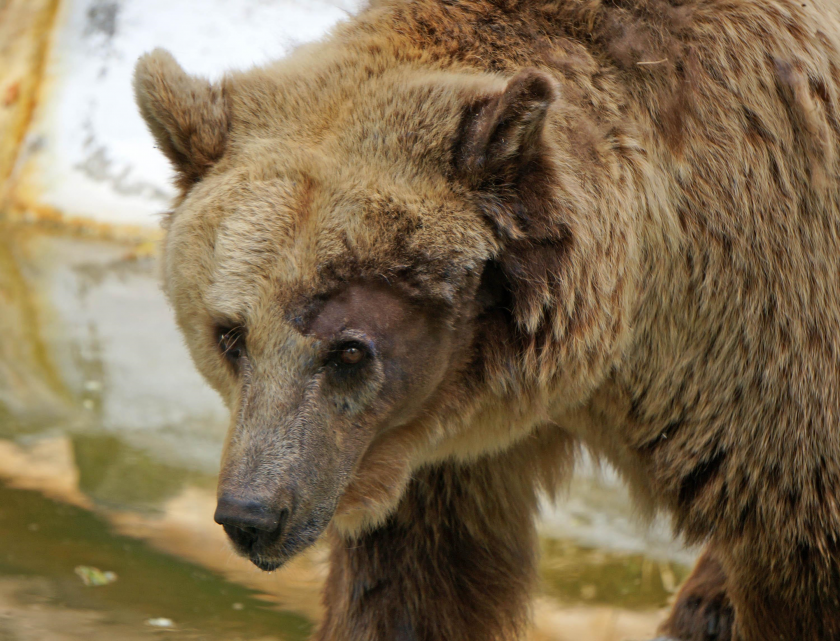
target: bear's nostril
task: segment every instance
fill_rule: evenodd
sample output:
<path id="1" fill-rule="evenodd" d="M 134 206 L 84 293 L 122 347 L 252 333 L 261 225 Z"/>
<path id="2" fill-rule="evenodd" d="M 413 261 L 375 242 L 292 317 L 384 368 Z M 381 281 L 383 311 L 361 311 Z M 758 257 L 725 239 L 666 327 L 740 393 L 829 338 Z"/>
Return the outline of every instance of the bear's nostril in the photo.
<path id="1" fill-rule="evenodd" d="M 248 497 L 244 498 L 235 498 L 228 495 L 224 495 L 219 498 L 214 518 L 216 522 L 224 526 L 234 528 L 254 535 L 258 532 L 274 532 L 281 523 L 283 513 L 287 510 L 275 510 L 265 503 Z"/>

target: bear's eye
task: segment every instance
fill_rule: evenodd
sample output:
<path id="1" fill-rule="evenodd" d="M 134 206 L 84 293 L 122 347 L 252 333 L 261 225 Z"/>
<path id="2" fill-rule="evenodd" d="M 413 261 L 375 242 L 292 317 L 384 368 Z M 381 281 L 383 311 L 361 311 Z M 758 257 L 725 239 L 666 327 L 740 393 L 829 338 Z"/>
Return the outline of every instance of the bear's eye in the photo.
<path id="1" fill-rule="evenodd" d="M 231 328 L 220 328 L 218 331 L 219 335 L 218 344 L 220 352 L 225 359 L 235 364 L 241 359 L 245 351 L 245 340 L 243 328 L 239 327 L 233 327 Z"/>
<path id="2" fill-rule="evenodd" d="M 331 352 L 331 360 L 336 366 L 343 367 L 352 367 L 360 364 L 367 358 L 367 348 L 361 343 L 357 341 L 351 341 L 337 345 Z"/>
<path id="3" fill-rule="evenodd" d="M 343 349 L 340 353 L 339 357 L 344 364 L 351 365 L 359 364 L 364 357 L 363 351 L 355 346 L 350 346 Z"/>

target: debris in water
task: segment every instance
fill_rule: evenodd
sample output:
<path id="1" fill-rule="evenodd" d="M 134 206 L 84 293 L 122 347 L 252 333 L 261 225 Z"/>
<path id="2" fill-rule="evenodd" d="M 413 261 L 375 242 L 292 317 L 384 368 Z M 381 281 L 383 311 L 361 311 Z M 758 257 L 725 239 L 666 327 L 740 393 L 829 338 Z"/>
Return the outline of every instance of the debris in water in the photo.
<path id="1" fill-rule="evenodd" d="M 77 566 L 74 571 L 82 580 L 85 585 L 93 587 L 107 585 L 116 581 L 118 577 L 115 572 L 107 571 L 102 571 L 98 568 L 86 566 Z"/>
<path id="2" fill-rule="evenodd" d="M 589 601 L 593 600 L 597 595 L 597 586 L 590 584 L 582 586 L 580 591 L 582 599 Z"/>
<path id="3" fill-rule="evenodd" d="M 171 628 L 174 626 L 174 622 L 170 619 L 166 618 L 153 618 L 147 620 L 146 624 L 153 627 L 162 628 Z"/>

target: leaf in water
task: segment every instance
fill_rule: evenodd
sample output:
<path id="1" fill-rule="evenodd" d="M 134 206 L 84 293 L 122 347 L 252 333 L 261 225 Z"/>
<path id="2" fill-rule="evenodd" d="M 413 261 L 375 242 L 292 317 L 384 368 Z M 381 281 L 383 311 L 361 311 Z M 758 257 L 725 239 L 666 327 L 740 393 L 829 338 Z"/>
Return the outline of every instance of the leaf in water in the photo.
<path id="1" fill-rule="evenodd" d="M 93 587 L 107 585 L 116 581 L 117 577 L 116 573 L 109 571 L 102 571 L 95 567 L 83 566 L 77 566 L 74 571 L 82 580 L 85 585 Z"/>

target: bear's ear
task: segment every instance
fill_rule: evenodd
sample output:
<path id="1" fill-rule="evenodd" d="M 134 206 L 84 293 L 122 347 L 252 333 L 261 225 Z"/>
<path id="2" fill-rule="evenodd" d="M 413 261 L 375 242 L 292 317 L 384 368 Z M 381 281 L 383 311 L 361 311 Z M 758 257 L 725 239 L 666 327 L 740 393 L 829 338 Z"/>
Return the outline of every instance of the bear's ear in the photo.
<path id="1" fill-rule="evenodd" d="M 222 85 L 215 85 L 204 79 L 193 77 L 184 72 L 169 52 L 160 48 L 140 58 L 136 66 L 134 78 L 135 98 L 141 113 L 158 144 L 178 173 L 178 185 L 185 190 L 201 179 L 223 155 L 227 141 L 229 118 L 226 98 Z"/>
<path id="2" fill-rule="evenodd" d="M 473 188 L 492 187 L 496 185 L 512 185 L 518 182 L 517 178 L 539 157 L 542 146 L 542 135 L 549 108 L 556 97 L 555 83 L 548 75 L 535 69 L 525 69 L 510 79 L 503 91 L 476 99 L 466 110 L 454 149 L 453 158 L 455 172 Z"/>

